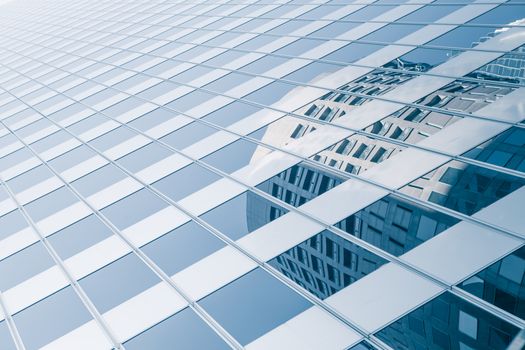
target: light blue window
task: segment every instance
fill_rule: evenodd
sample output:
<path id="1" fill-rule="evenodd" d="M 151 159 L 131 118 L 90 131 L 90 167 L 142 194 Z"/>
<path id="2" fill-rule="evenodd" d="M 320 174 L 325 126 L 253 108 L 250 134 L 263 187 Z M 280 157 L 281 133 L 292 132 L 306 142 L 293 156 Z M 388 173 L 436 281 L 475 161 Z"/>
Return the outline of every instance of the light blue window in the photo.
<path id="1" fill-rule="evenodd" d="M 197 122 L 193 122 L 161 138 L 160 140 L 177 149 L 181 150 L 195 143 L 216 132 L 217 130 L 213 128 L 202 123 Z"/>
<path id="2" fill-rule="evenodd" d="M 243 103 L 239 101 L 235 101 L 215 111 L 208 114 L 204 117 L 200 119 L 202 119 L 219 126 L 226 127 L 251 115 L 263 109 L 249 104 Z"/>
<path id="3" fill-rule="evenodd" d="M 236 48 L 239 49 L 247 51 L 260 51 L 260 49 L 270 43 L 279 39 L 278 37 L 272 36 L 263 35 L 259 35 L 237 46 Z"/>
<path id="4" fill-rule="evenodd" d="M 415 65 L 419 66 L 418 70 L 422 71 L 426 71 L 433 67 L 434 67 L 461 53 L 461 50 L 447 50 L 423 48 L 417 48 L 397 59 L 403 63 L 401 69 L 406 66 L 407 67 L 411 67 Z"/>
<path id="5" fill-rule="evenodd" d="M 521 5 L 507 5 L 503 4 L 491 10 L 476 18 L 468 23 L 475 24 L 487 24 L 498 25 L 509 24 L 517 20 L 524 18 L 525 8 L 525 4 Z"/>
<path id="6" fill-rule="evenodd" d="M 267 32 L 266 33 L 278 35 L 286 35 L 291 33 L 309 24 L 309 22 L 300 20 L 290 20 Z"/>
<path id="7" fill-rule="evenodd" d="M 0 159 L 0 171 L 4 171 L 8 169 L 33 157 L 33 155 L 30 150 L 26 148 L 22 148 L 1 158 Z"/>
<path id="8" fill-rule="evenodd" d="M 31 135 L 52 125 L 52 123 L 48 120 L 44 118 L 41 119 L 36 121 L 32 123 L 17 130 L 17 134 L 21 137 L 23 138 Z"/>
<path id="9" fill-rule="evenodd" d="M 16 350 L 16 347 L 14 343 L 8 328 L 6 321 L 1 321 L 0 324 L 0 348 L 6 350 Z"/>
<path id="10" fill-rule="evenodd" d="M 153 184 L 154 188 L 160 191 L 174 201 L 178 201 L 195 192 L 220 179 L 220 176 L 194 163 L 189 165 L 159 180 Z"/>
<path id="11" fill-rule="evenodd" d="M 208 46 L 215 47 L 221 47 L 226 43 L 232 40 L 237 38 L 240 34 L 238 33 L 226 32 L 222 34 L 205 42 L 204 44 Z M 239 29 L 235 29 L 233 30 L 237 30 Z"/>
<path id="12" fill-rule="evenodd" d="M 202 219 L 225 235 L 234 240 L 238 239 L 274 220 L 288 212 L 286 209 L 250 191 L 248 191 L 230 200 L 207 212 L 201 216 Z"/>
<path id="13" fill-rule="evenodd" d="M 232 72 L 208 84 L 203 87 L 204 89 L 223 94 L 230 90 L 239 86 L 245 83 L 254 77 L 248 75 Z"/>
<path id="14" fill-rule="evenodd" d="M 323 57 L 324 60 L 328 60 L 347 63 L 355 62 L 356 61 L 371 54 L 376 51 L 384 47 L 381 45 L 365 44 L 353 42 Z"/>
<path id="15" fill-rule="evenodd" d="M 275 18 L 288 18 L 286 14 L 296 9 L 300 6 L 296 5 L 282 5 L 264 14 L 264 17 Z"/>
<path id="16" fill-rule="evenodd" d="M 236 141 L 201 159 L 206 163 L 226 173 L 230 174 L 252 163 L 257 161 L 256 152 L 269 153 L 269 149 L 251 142 L 242 139 L 237 141 Z"/>
<path id="17" fill-rule="evenodd" d="M 124 344 L 126 349 L 133 350 L 155 349 L 162 350 L 174 348 L 183 350 L 204 349 L 223 350 L 230 349 L 216 333 L 188 307 L 128 341 Z"/>
<path id="18" fill-rule="evenodd" d="M 16 209 L 0 217 L 0 227 L 2 228 L 0 231 L 0 240 L 1 240 L 29 226 L 24 217 L 20 211 Z"/>
<path id="19" fill-rule="evenodd" d="M 5 291 L 44 271 L 54 265 L 54 262 L 42 243 L 38 242 L 0 261 L 0 290 Z"/>
<path id="20" fill-rule="evenodd" d="M 74 137 L 64 130 L 60 130 L 50 135 L 31 144 L 31 147 L 38 153 L 42 153 L 64 142 L 74 138 Z"/>
<path id="21" fill-rule="evenodd" d="M 221 67 L 247 54 L 247 53 L 242 52 L 233 50 L 228 50 L 223 53 L 212 58 L 206 61 L 205 60 L 205 64 L 210 65 L 216 67 Z"/>
<path id="22" fill-rule="evenodd" d="M 311 10 L 300 16 L 298 18 L 302 19 L 317 20 L 322 18 L 334 12 L 339 10 L 345 6 L 325 6 L 321 5 Z"/>
<path id="23" fill-rule="evenodd" d="M 244 97 L 246 100 L 267 106 L 269 106 L 278 101 L 297 86 L 285 83 L 279 81 L 275 81 L 259 89 Z"/>
<path id="24" fill-rule="evenodd" d="M 61 290 L 31 306 L 17 313 L 13 317 L 27 350 L 36 350 L 88 322 L 92 319 L 88 311 L 70 286 Z"/>
<path id="25" fill-rule="evenodd" d="M 156 142 L 152 142 L 118 159 L 116 162 L 121 166 L 133 173 L 136 173 L 168 157 L 174 153 Z"/>
<path id="26" fill-rule="evenodd" d="M 63 261 L 64 260 L 78 253 L 111 236 L 112 234 L 111 230 L 105 225 L 94 215 L 91 215 L 74 223 L 46 238 Z"/>
<path id="27" fill-rule="evenodd" d="M 37 222 L 49 216 L 78 202 L 78 200 L 74 194 L 70 190 L 64 186 L 56 190 L 25 205 L 25 208 L 33 220 Z"/>
<path id="28" fill-rule="evenodd" d="M 86 145 L 80 145 L 80 146 L 49 161 L 48 164 L 56 171 L 60 173 L 65 171 L 97 155 L 96 153 Z"/>
<path id="29" fill-rule="evenodd" d="M 180 83 L 188 83 L 195 79 L 199 78 L 204 75 L 209 73 L 214 70 L 211 68 L 205 67 L 198 65 L 189 69 L 170 78 L 171 81 L 174 81 Z"/>
<path id="30" fill-rule="evenodd" d="M 309 39 L 304 38 L 297 40 L 278 50 L 274 53 L 278 54 L 290 56 L 298 56 L 319 46 L 325 42 L 324 40 L 314 39 Z"/>
<path id="31" fill-rule="evenodd" d="M 196 57 L 205 53 L 209 51 L 209 47 L 203 46 L 197 46 L 175 56 L 174 55 L 174 59 L 184 61 L 190 61 L 194 59 Z M 180 42 L 184 42 L 187 43 L 190 41 L 182 40 L 181 38 Z"/>
<path id="32" fill-rule="evenodd" d="M 92 146 L 102 152 L 108 150 L 137 135 L 137 133 L 133 131 L 129 128 L 124 126 L 121 126 L 107 133 L 100 136 L 89 142 Z"/>
<path id="33" fill-rule="evenodd" d="M 93 273 L 83 278 L 79 282 L 80 286 L 84 289 L 88 296 L 100 312 L 104 313 L 127 300 L 137 295 L 161 281 L 149 267 L 144 264 L 135 254 L 131 253 Z"/>
<path id="34" fill-rule="evenodd" d="M 377 6 L 373 5 L 369 5 L 365 7 L 342 18 L 344 20 L 364 22 L 371 20 L 388 11 L 396 7 L 397 6 L 389 5 Z"/>
<path id="35" fill-rule="evenodd" d="M 329 39 L 335 38 L 340 35 L 360 25 L 360 23 L 354 22 L 340 22 L 336 21 L 318 30 L 311 34 L 312 37 L 327 38 L 331 38 Z"/>
<path id="36" fill-rule="evenodd" d="M 110 120 L 110 119 L 100 114 L 95 114 L 67 127 L 67 129 L 76 135 L 81 135 L 81 134 Z"/>
<path id="37" fill-rule="evenodd" d="M 249 21 L 235 28 L 236 31 L 240 31 L 251 32 L 271 21 L 270 19 L 264 18 L 254 18 Z M 238 33 L 237 36 L 239 35 Z"/>
<path id="38" fill-rule="evenodd" d="M 122 230 L 130 226 L 168 206 L 168 204 L 162 200 L 149 190 L 145 189 L 142 189 L 134 193 L 115 203 L 108 206 L 101 211 L 116 227 Z"/>
<path id="39" fill-rule="evenodd" d="M 284 79 L 295 82 L 304 83 L 309 83 L 316 78 L 324 76 L 329 74 L 339 69 L 343 69 L 343 66 L 328 63 L 320 62 L 313 62 L 285 76 Z"/>
<path id="40" fill-rule="evenodd" d="M 405 16 L 397 21 L 398 23 L 407 22 L 425 22 L 432 23 L 437 20 L 457 10 L 463 6 L 456 5 L 447 5 L 435 6 L 427 5 Z"/>
<path id="41" fill-rule="evenodd" d="M 479 43 L 482 38 L 486 36 L 490 33 L 494 32 L 494 28 L 488 27 L 480 27 L 471 26 L 467 27 L 459 27 L 455 29 L 450 31 L 443 35 L 427 43 L 427 45 L 443 46 L 447 47 L 451 47 L 470 48 L 475 46 Z"/>
<path id="42" fill-rule="evenodd" d="M 177 89 L 180 85 L 176 83 L 168 81 L 163 81 L 141 92 L 137 95 L 141 98 L 148 100 L 153 100 L 169 92 L 170 91 Z"/>
<path id="43" fill-rule="evenodd" d="M 192 221 L 181 226 L 142 247 L 142 251 L 156 263 L 166 273 L 171 276 L 218 250 L 225 246 L 222 242 L 201 226 Z"/>
<path id="44" fill-rule="evenodd" d="M 385 26 L 362 38 L 362 40 L 369 41 L 388 42 L 386 43 L 394 42 L 418 30 L 424 26 L 420 25 L 404 24 L 399 24 L 393 23 Z"/>
<path id="45" fill-rule="evenodd" d="M 170 110 L 162 108 L 158 108 L 128 123 L 131 126 L 143 132 L 145 132 L 156 126 L 157 126 L 167 121 L 177 117 L 179 114 Z"/>
<path id="46" fill-rule="evenodd" d="M 135 97 L 130 97 L 109 107 L 103 110 L 103 113 L 107 115 L 112 118 L 118 118 L 122 114 L 139 107 L 145 103 L 143 101 Z"/>
<path id="47" fill-rule="evenodd" d="M 282 57 L 267 55 L 241 68 L 240 71 L 242 71 L 254 74 L 262 74 L 290 60 Z"/>
<path id="48" fill-rule="evenodd" d="M 232 335 L 243 345 L 247 344 L 312 306 L 308 301 L 261 269 L 256 269 L 201 300 L 199 304 Z"/>
<path id="49" fill-rule="evenodd" d="M 169 103 L 167 106 L 178 112 L 184 113 L 212 99 L 216 95 L 199 90 L 195 90 Z"/>
<path id="50" fill-rule="evenodd" d="M 134 94 L 138 94 L 140 96 L 139 92 L 143 93 L 147 93 L 148 90 L 144 91 L 145 88 L 150 86 L 150 84 L 146 84 L 146 81 L 150 79 L 147 75 L 137 74 L 114 85 L 113 87 L 118 90 L 122 91 L 126 91 L 131 90 Z"/>
<path id="51" fill-rule="evenodd" d="M 52 177 L 53 177 L 53 173 L 44 165 L 40 165 L 22 174 L 17 176 L 6 182 L 10 189 L 15 193 L 19 193 Z"/>
<path id="52" fill-rule="evenodd" d="M 83 197 L 88 197 L 98 192 L 103 190 L 108 187 L 127 177 L 125 173 L 112 164 L 108 164 L 72 182 L 71 184 Z"/>

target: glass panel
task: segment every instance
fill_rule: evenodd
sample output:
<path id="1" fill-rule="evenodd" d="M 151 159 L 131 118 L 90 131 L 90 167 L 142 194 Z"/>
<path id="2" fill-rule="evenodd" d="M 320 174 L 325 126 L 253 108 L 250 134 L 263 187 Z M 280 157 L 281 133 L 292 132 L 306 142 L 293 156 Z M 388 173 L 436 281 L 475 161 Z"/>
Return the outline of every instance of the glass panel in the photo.
<path id="1" fill-rule="evenodd" d="M 19 210 L 14 210 L 0 217 L 0 227 L 3 227 L 0 231 L 0 240 L 4 239 L 17 232 L 28 227 L 28 223 L 26 221 L 24 217 Z"/>
<path id="2" fill-rule="evenodd" d="M 177 149 L 181 150 L 195 143 L 216 132 L 217 130 L 211 127 L 198 122 L 194 122 L 177 130 L 161 138 L 160 140 Z"/>
<path id="3" fill-rule="evenodd" d="M 54 176 L 53 173 L 45 165 L 41 165 L 34 168 L 6 182 L 10 189 L 15 193 L 19 193 L 36 185 Z"/>
<path id="4" fill-rule="evenodd" d="M 128 341 L 124 343 L 126 349 L 133 350 L 153 349 L 163 350 L 169 348 L 175 348 L 183 350 L 202 349 L 215 349 L 219 350 L 224 349 L 230 349 L 217 334 L 212 331 L 190 308 L 186 308 Z"/>
<path id="5" fill-rule="evenodd" d="M 173 275 L 205 257 L 211 254 L 224 246 L 222 242 L 201 226 L 192 221 L 169 232 L 157 239 L 149 243 L 141 248 L 151 259 L 169 275 Z"/>
<path id="6" fill-rule="evenodd" d="M 131 126 L 143 132 L 145 132 L 169 120 L 176 118 L 176 117 L 180 115 L 176 113 L 163 108 L 158 108 L 128 123 Z"/>
<path id="7" fill-rule="evenodd" d="M 525 172 L 525 129 L 516 127 L 512 127 L 495 137 L 485 142 L 471 150 L 463 154 L 463 156 L 473 159 L 511 169 Z"/>
<path id="8" fill-rule="evenodd" d="M 385 47 L 381 45 L 365 44 L 353 42 L 323 57 L 323 59 L 328 60 L 347 63 L 351 63 L 357 61 L 362 58 L 368 56 L 378 50 Z"/>
<path id="9" fill-rule="evenodd" d="M 37 222 L 48 217 L 53 214 L 78 202 L 78 200 L 74 194 L 70 190 L 64 186 L 25 205 L 25 209 L 34 221 Z"/>
<path id="10" fill-rule="evenodd" d="M 525 84 L 525 46 L 521 46 L 516 49 L 503 55 L 469 74 L 467 76 L 479 79 L 487 80 L 504 81 L 514 83 Z"/>
<path id="11" fill-rule="evenodd" d="M 292 248 L 271 260 L 268 263 L 290 279 L 319 298 L 324 299 L 377 269 L 387 261 L 329 231 L 326 230 Z"/>
<path id="12" fill-rule="evenodd" d="M 289 211 L 250 191 L 248 191 L 224 203 L 202 215 L 201 218 L 209 224 L 233 240 L 236 240 L 274 220 Z"/>
<path id="13" fill-rule="evenodd" d="M 523 247 L 512 253 L 459 284 L 459 287 L 488 302 L 502 309 L 525 320 L 525 283 L 524 279 L 525 267 L 525 248 Z"/>
<path id="14" fill-rule="evenodd" d="M 18 330 L 24 342 L 26 349 L 30 350 L 34 350 L 38 349 L 52 341 L 75 329 L 91 320 L 91 316 L 75 293 L 71 287 L 67 287 L 19 312 L 13 316 L 15 322 Z"/>
<path id="15" fill-rule="evenodd" d="M 400 24 L 394 23 L 392 24 L 388 24 L 372 33 L 365 36 L 361 40 L 383 42 L 392 43 L 418 30 L 423 27 L 422 25 Z"/>
<path id="16" fill-rule="evenodd" d="M 448 208 L 465 214 L 470 215 L 480 210 L 519 188 L 525 183 L 524 179 L 501 173 L 491 170 L 455 161 L 451 161 L 430 172 L 400 189 L 400 191 L 407 194 Z"/>
<path id="17" fill-rule="evenodd" d="M 168 157 L 174 153 L 165 147 L 156 142 L 151 142 L 145 146 L 138 149 L 116 160 L 116 163 L 131 172 L 136 173 Z"/>
<path id="18" fill-rule="evenodd" d="M 38 242 L 30 246 L 0 261 L 0 290 L 5 291 L 44 271 L 54 265 L 54 261 L 48 253 L 44 246 L 39 242 Z"/>
<path id="19" fill-rule="evenodd" d="M 49 161 L 48 164 L 57 172 L 61 173 L 91 158 L 96 156 L 97 154 L 86 145 L 80 145 L 80 146 Z"/>
<path id="20" fill-rule="evenodd" d="M 484 349 L 505 350 L 518 330 L 516 327 L 469 303 L 449 293 L 445 292 L 436 298 L 406 315 L 394 323 L 377 333 L 376 336 L 394 349 L 418 349 L 422 348 L 435 349 Z"/>
<path id="21" fill-rule="evenodd" d="M 338 185 L 344 181 L 344 180 L 326 172 L 326 171 L 315 168 L 308 164 L 304 163 L 299 163 L 256 186 L 259 189 L 293 206 L 297 207 Z"/>
<path id="22" fill-rule="evenodd" d="M 97 193 L 122 180 L 126 178 L 126 174 L 119 169 L 115 166 L 111 164 L 108 164 L 72 182 L 71 184 L 82 196 L 87 197 Z"/>
<path id="23" fill-rule="evenodd" d="M 147 189 L 142 189 L 136 192 L 113 204 L 108 206 L 100 211 L 117 227 L 122 230 L 130 226 L 168 206 L 169 205 Z"/>
<path id="24" fill-rule="evenodd" d="M 256 162 L 265 155 L 269 154 L 271 150 L 255 143 L 240 139 L 203 158 L 202 161 L 226 173 L 230 174 L 244 167 Z"/>
<path id="25" fill-rule="evenodd" d="M 226 127 L 251 115 L 261 110 L 261 108 L 237 101 L 235 101 L 209 114 L 202 118 L 204 120 L 219 126 Z"/>
<path id="26" fill-rule="evenodd" d="M 435 6 L 427 5 L 397 20 L 398 23 L 407 22 L 423 22 L 432 23 L 437 20 L 461 8 L 463 6 L 455 5 L 447 5 Z"/>
<path id="27" fill-rule="evenodd" d="M 88 217 L 76 222 L 65 228 L 55 233 L 47 238 L 59 256 L 64 260 L 82 251 L 111 236 L 112 234 L 111 230 L 105 225 L 94 215 L 87 216 Z"/>
<path id="28" fill-rule="evenodd" d="M 2 349 L 9 350 L 16 350 L 16 347 L 11 336 L 9 329 L 6 322 L 1 320 L 0 325 L 0 346 Z"/>
<path id="29" fill-rule="evenodd" d="M 258 268 L 201 300 L 199 304 L 232 335 L 243 345 L 247 344 L 307 309 L 311 304 L 289 288 L 262 270 Z"/>
<path id="30" fill-rule="evenodd" d="M 133 131 L 129 128 L 124 126 L 121 126 L 105 134 L 100 136 L 89 142 L 92 146 L 102 152 L 106 151 L 115 146 L 117 146 L 123 142 L 137 135 L 137 133 Z"/>
<path id="31" fill-rule="evenodd" d="M 393 195 L 389 195 L 338 222 L 335 226 L 391 254 L 398 256 L 403 254 L 440 233 L 452 225 L 456 224 L 459 220 L 439 212 L 415 204 L 404 200 Z"/>
<path id="32" fill-rule="evenodd" d="M 194 193 L 221 178 L 219 176 L 209 170 L 198 165 L 198 164 L 193 163 L 153 183 L 153 187 L 167 196 L 174 201 L 178 201 Z"/>
<path id="33" fill-rule="evenodd" d="M 78 281 L 80 285 L 97 308 L 100 313 L 104 313 L 116 306 L 133 297 L 161 281 L 135 254 L 131 253 Z"/>

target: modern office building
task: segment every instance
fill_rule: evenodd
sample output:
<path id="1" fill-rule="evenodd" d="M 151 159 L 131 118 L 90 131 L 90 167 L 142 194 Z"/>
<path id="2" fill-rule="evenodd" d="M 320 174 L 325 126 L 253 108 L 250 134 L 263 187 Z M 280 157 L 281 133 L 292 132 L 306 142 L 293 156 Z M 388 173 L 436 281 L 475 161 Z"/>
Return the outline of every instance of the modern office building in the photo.
<path id="1" fill-rule="evenodd" d="M 522 349 L 525 342 L 525 2 L 518 0 L 90 0 L 14 0 L 0 4 L 0 350 L 223 349 L 272 350 Z"/>

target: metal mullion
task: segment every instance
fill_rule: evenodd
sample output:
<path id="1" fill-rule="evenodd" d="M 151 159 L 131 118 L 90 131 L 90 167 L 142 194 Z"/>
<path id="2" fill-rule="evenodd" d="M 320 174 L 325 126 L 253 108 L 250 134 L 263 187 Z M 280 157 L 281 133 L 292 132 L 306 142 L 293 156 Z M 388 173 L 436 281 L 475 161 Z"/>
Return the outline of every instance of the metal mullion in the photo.
<path id="1" fill-rule="evenodd" d="M 0 292 L 0 310 L 3 312 L 5 321 L 14 344 L 17 350 L 26 350 L 25 346 L 21 338 L 13 318 L 6 305 L 3 296 L 2 292 Z"/>
<path id="2" fill-rule="evenodd" d="M 524 236 L 518 233 L 512 232 L 488 222 L 454 211 L 444 207 L 437 206 L 436 204 L 424 201 L 404 194 L 398 190 L 393 190 L 379 183 L 351 174 L 332 168 L 309 159 L 301 155 L 285 150 L 277 148 L 280 151 L 294 156 L 315 167 L 336 175 L 345 179 L 357 179 L 358 181 L 362 181 L 383 189 L 390 193 L 394 193 L 408 201 L 417 203 L 425 207 L 435 210 L 460 219 L 461 220 L 473 222 L 519 238 L 523 238 Z M 116 121 L 118 123 L 127 127 L 152 140 L 155 140 L 171 150 L 180 153 L 188 158 L 193 159 L 159 140 L 152 138 L 140 131 L 107 115 L 100 110 L 98 113 Z M 144 99 L 144 101 L 155 104 L 162 108 L 175 112 L 196 120 L 195 118 L 168 107 L 162 106 Z M 230 131 L 226 129 L 219 129 L 230 133 L 243 139 L 252 139 Z M 90 109 L 91 108 L 80 101 L 72 100 Z M 257 140 L 258 144 L 269 146 Z"/>
<path id="3" fill-rule="evenodd" d="M 181 296 L 196 313 L 222 338 L 234 349 L 244 349 L 239 343 L 215 321 L 215 325 L 208 322 L 213 319 L 208 315 L 203 315 L 203 309 L 194 307 L 196 302 L 192 300 L 173 282 L 169 276 L 165 273 L 147 256 L 137 247 L 108 219 L 97 209 L 88 202 L 84 196 L 83 196 L 52 167 L 29 145 L 24 141 L 14 132 L 10 131 L 24 146 L 50 170 L 77 198 L 90 209 L 92 213 L 108 226 L 113 233 L 123 241 L 144 263 L 154 273 L 164 282 L 168 284 L 177 294 Z M 84 293 L 80 286 L 67 271 L 66 273 L 74 287 L 79 288 L 82 293 L 81 299 L 85 298 L 89 301 L 88 297 Z M 42 243 L 48 242 L 39 231 L 38 234 Z M 98 318 L 96 319 L 105 324 L 105 322 L 97 310 Z M 25 210 L 17 201 L 16 203 L 20 210 Z M 36 225 L 31 220 L 31 226 L 36 230 Z M 95 151 L 106 159 L 110 159 L 103 155 L 99 151 Z M 50 245 L 51 252 L 59 257 Z M 92 146 L 83 142 L 83 144 L 95 150 Z M 0 122 L 3 126 L 9 129 L 1 120 Z M 62 262 L 60 266 L 66 269 Z M 123 349 L 121 344 L 117 349 Z M 5 185 L 6 185 L 2 178 L 0 180 Z M 26 213 L 27 219 L 31 219 Z M 114 344 L 118 344 L 115 339 Z M 110 160 L 110 163 L 115 164 Z"/>
<path id="4" fill-rule="evenodd" d="M 14 193 L 2 178 L 0 178 L 0 183 L 3 184 L 10 197 L 14 202 L 26 221 L 38 237 L 38 239 L 42 244 L 55 263 L 69 282 L 69 283 L 81 301 L 93 318 L 111 344 L 118 350 L 126 350 L 123 346 L 117 339 L 113 332 L 101 315 L 90 299 L 70 272 L 65 264 L 29 215 L 24 206 L 20 204 Z M 1 120 L 0 124 L 7 128 Z M 40 160 L 45 164 L 46 164 L 41 158 Z M 8 129 L 13 135 L 12 131 Z"/>
<path id="5" fill-rule="evenodd" d="M 475 78 L 465 77 L 450 76 L 425 72 L 406 71 L 400 69 L 372 66 L 362 64 L 350 63 L 321 59 L 302 58 L 306 61 L 326 63 L 340 66 L 343 68 L 348 66 L 373 69 L 379 69 L 385 71 L 417 76 L 433 76 L 441 78 L 461 79 L 467 81 L 479 83 L 485 83 L 488 81 Z M 197 46 L 220 49 L 244 53 L 256 53 L 268 56 L 291 59 L 295 59 L 298 57 L 288 55 L 252 50 L 252 51 L 235 48 L 229 48 L 222 46 L 213 46 L 202 44 L 196 44 L 185 42 L 173 41 L 183 44 L 187 44 Z M 110 45 L 100 45 L 104 48 L 109 48 L 116 49 L 122 52 L 138 53 L 144 55 L 161 59 L 179 62 L 186 62 L 175 57 L 171 58 L 150 53 L 145 53 L 126 48 L 122 48 L 114 45 L 114 43 Z M 508 87 L 523 87 L 525 84 L 496 81 L 489 81 L 490 84 Z M 247 75 L 253 75 L 253 73 L 244 72 L 210 65 L 204 63 L 191 63 L 199 66 L 234 71 L 240 74 Z M 66 37 L 54 35 L 48 35 L 52 38 L 58 38 L 65 39 L 89 45 L 98 45 L 86 40 L 82 39 L 70 39 Z M 67 51 L 63 49 L 51 49 L 52 51 L 61 52 L 65 54 L 86 59 L 86 58 L 76 53 Z M 146 40 L 153 39 L 159 41 L 163 40 L 133 35 L 128 36 Z M 24 42 L 49 49 L 48 47 L 38 43 L 33 43 L 23 39 Z M 92 58 L 87 58 L 87 60 L 92 60 L 96 62 L 104 62 L 105 64 L 112 65 L 103 61 L 98 61 Z M 308 83 L 299 83 L 301 86 L 313 86 Z M 110 35 L 116 33 L 101 31 L 96 31 Z M 280 78 L 271 78 L 283 81 L 288 81 L 288 80 Z M 157 50 L 170 44 L 171 42 L 156 49 Z M 299 82 L 290 81 L 295 85 Z M 343 90 L 341 93 L 349 94 Z M 7 37 L 14 39 L 13 37 L 3 35 Z M 458 51 L 466 51 L 463 48 Z M 392 46 L 398 44 L 388 44 Z M 107 58 L 112 58 L 115 54 Z M 447 46 L 442 48 L 449 49 Z M 18 51 L 10 51 L 18 53 Z M 509 51 L 504 52 L 509 54 Z M 255 75 L 260 76 L 265 77 L 262 75 Z M 31 30 L 25 30 L 31 32 Z"/>

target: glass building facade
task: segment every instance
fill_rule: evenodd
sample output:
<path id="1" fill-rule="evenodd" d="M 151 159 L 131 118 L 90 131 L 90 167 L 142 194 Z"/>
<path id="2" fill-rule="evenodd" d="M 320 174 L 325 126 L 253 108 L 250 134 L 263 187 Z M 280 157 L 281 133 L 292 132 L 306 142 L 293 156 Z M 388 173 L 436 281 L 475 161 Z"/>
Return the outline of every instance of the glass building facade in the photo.
<path id="1" fill-rule="evenodd" d="M 287 349 L 420 350 L 521 349 L 525 344 L 525 8 L 523 0 L 114 0 L 14 0 L 0 5 L 0 350 Z"/>

